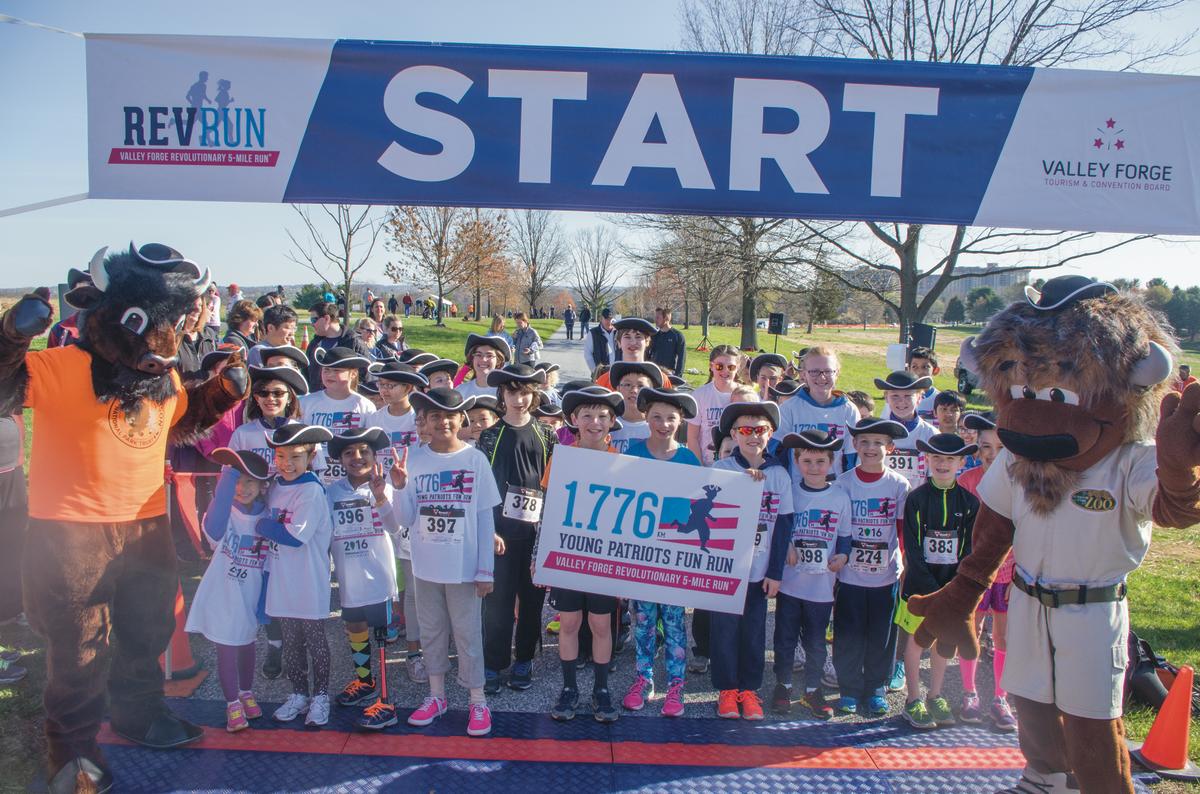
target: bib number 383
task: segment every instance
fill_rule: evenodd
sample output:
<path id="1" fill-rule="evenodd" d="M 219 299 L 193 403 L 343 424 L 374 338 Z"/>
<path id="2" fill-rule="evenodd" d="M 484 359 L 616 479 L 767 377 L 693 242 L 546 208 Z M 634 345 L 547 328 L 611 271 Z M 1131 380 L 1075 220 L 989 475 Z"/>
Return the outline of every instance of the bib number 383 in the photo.
<path id="1" fill-rule="evenodd" d="M 510 486 L 505 497 L 502 515 L 509 519 L 529 523 L 536 523 L 540 520 L 545 496 L 543 491 L 536 489 Z"/>
<path id="2" fill-rule="evenodd" d="M 950 565 L 958 562 L 958 538 L 953 534 L 946 534 L 930 533 L 924 537 L 924 557 L 927 564 Z"/>

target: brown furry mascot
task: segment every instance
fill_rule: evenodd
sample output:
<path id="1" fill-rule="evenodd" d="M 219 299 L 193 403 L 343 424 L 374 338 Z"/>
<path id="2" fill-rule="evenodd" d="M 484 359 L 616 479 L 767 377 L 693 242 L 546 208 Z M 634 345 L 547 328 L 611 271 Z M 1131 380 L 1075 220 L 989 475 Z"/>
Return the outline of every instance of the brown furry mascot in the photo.
<path id="1" fill-rule="evenodd" d="M 1128 620 L 1125 581 L 1148 551 L 1152 524 L 1182 528 L 1200 521 L 1200 384 L 1166 395 L 1173 341 L 1157 317 L 1140 299 L 1080 275 L 1050 279 L 1040 293 L 1030 287 L 1028 301 L 1015 303 L 995 316 L 977 339 L 963 343 L 964 362 L 980 376 L 997 409 L 998 433 L 1005 447 L 978 486 L 983 505 L 973 531 L 973 549 L 947 587 L 927 597 L 910 599 L 910 610 L 925 618 L 915 637 L 925 647 L 936 639 L 939 654 L 974 659 L 980 651 L 973 627 L 974 610 L 1011 547 L 1016 563 L 1008 614 L 1008 660 L 1002 681 L 1017 706 L 1020 746 L 1028 762 L 1021 782 L 1007 792 L 1132 794 L 1133 788 L 1121 714 Z"/>
<path id="2" fill-rule="evenodd" d="M 207 286 L 209 273 L 165 245 L 131 246 L 127 251 L 94 257 L 88 274 L 72 270 L 67 301 L 81 310 L 79 345 L 30 352 L 30 342 L 50 325 L 52 313 L 45 288 L 26 296 L 0 318 L 0 413 L 32 408 L 34 425 L 30 478 L 30 520 L 23 564 L 24 603 L 31 625 L 47 642 L 47 680 L 44 698 L 50 792 L 107 792 L 114 784 L 96 740 L 104 711 L 107 685 L 113 730 L 134 742 L 162 749 L 198 740 L 201 729 L 174 716 L 163 703 L 163 675 L 157 663 L 174 629 L 173 606 L 177 583 L 175 551 L 167 519 L 163 472 L 167 445 L 196 439 L 248 393 L 248 373 L 238 357 L 231 357 L 220 374 L 185 391 L 175 370 L 183 320 Z"/>

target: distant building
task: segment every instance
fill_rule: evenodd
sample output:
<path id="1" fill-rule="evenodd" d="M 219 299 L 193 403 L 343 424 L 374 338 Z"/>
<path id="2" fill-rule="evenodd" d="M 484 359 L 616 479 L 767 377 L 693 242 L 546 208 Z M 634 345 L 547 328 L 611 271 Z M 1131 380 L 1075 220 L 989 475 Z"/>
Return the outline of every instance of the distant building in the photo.
<path id="1" fill-rule="evenodd" d="M 984 267 L 971 267 L 957 266 L 954 271 L 955 276 L 966 276 L 950 282 L 939 298 L 946 301 L 953 297 L 965 299 L 972 290 L 982 287 L 989 287 L 997 294 L 1003 296 L 1014 285 L 1024 285 L 1030 283 L 1031 269 L 1023 268 L 993 272 L 1004 266 L 998 263 L 989 263 Z M 923 297 L 937 280 L 934 275 L 922 280 L 919 289 L 919 296 Z"/>

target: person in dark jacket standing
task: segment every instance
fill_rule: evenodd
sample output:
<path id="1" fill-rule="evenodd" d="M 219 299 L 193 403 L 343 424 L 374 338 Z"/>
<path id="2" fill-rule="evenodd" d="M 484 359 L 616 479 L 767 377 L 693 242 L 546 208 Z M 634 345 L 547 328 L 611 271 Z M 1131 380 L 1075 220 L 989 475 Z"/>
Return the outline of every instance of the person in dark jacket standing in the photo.
<path id="1" fill-rule="evenodd" d="M 568 340 L 574 340 L 574 326 L 576 318 L 575 313 L 571 307 L 567 305 L 562 314 L 562 318 L 566 327 Z"/>
<path id="2" fill-rule="evenodd" d="M 686 355 L 686 342 L 682 333 L 671 325 L 671 310 L 660 306 L 655 312 L 655 323 L 658 330 L 651 339 L 648 354 L 650 360 L 675 375 L 682 375 L 685 367 Z"/>
<path id="3" fill-rule="evenodd" d="M 580 325 L 580 339 L 583 339 L 589 330 L 589 324 L 592 318 L 591 310 L 586 305 L 579 310 L 578 318 Z"/>
<path id="4" fill-rule="evenodd" d="M 583 333 L 585 362 L 590 374 L 600 365 L 611 365 L 617 358 L 615 344 L 615 329 L 612 323 L 612 314 L 610 309 L 605 308 L 601 313 L 601 322 L 589 332 Z"/>
<path id="5" fill-rule="evenodd" d="M 307 348 L 309 366 L 306 375 L 311 391 L 318 391 L 323 389 L 320 366 L 314 356 L 318 349 L 331 349 L 335 347 L 343 347 L 352 349 L 362 357 L 370 359 L 371 351 L 354 332 L 344 328 L 339 320 L 339 306 L 331 302 L 320 301 L 311 308 L 311 319 L 315 337 Z M 360 372 L 360 382 L 366 381 L 366 370 Z"/>

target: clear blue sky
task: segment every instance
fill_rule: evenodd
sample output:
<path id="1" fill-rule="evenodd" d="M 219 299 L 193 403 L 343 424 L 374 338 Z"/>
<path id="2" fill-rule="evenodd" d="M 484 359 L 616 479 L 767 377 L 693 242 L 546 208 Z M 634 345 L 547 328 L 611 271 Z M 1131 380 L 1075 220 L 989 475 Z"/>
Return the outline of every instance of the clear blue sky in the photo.
<path id="1" fill-rule="evenodd" d="M 446 41 L 658 49 L 674 49 L 680 41 L 676 0 L 607 0 L 597 3 L 532 0 L 469 0 L 362 2 L 254 2 L 218 0 L 192 4 L 152 2 L 0 2 L 0 12 L 77 32 L 241 35 Z M 285 233 L 292 211 L 286 205 L 89 200 L 0 220 L 0 288 L 58 282 L 69 266 L 83 267 L 97 246 L 130 240 L 167 242 L 211 267 L 218 281 L 251 284 L 297 283 L 310 280 L 305 271 L 284 259 L 289 243 Z M 87 191 L 84 46 L 80 38 L 0 23 L 0 108 L 0 209 Z M 1149 242 L 1089 262 L 1079 270 L 1099 277 L 1165 277 L 1170 283 L 1200 284 L 1200 240 L 1169 244 Z M 1148 37 L 1165 37 L 1200 24 L 1200 1 L 1170 18 L 1146 22 L 1140 30 Z M 1160 71 L 1200 74 L 1200 56 L 1193 54 Z M 382 281 L 386 253 L 379 252 L 363 274 L 370 281 Z M 601 222 L 600 215 L 565 214 L 571 229 Z"/>

